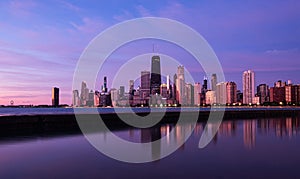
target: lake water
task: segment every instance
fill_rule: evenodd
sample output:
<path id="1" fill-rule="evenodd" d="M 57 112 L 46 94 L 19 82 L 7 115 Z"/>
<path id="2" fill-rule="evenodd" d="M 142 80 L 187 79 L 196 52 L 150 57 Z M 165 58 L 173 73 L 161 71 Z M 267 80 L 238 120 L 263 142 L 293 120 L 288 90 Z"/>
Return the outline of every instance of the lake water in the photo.
<path id="1" fill-rule="evenodd" d="M 0 138 L 0 178 L 164 178 L 251 178 L 255 177 L 264 178 L 300 178 L 299 170 L 300 156 L 299 152 L 300 146 L 300 118 L 294 117 L 292 118 L 285 118 L 242 120 L 229 120 L 223 121 L 218 133 L 210 144 L 203 149 L 199 149 L 198 145 L 205 123 L 197 123 L 196 127 L 188 141 L 175 152 L 167 157 L 157 161 L 143 164 L 135 164 L 120 162 L 104 155 L 91 146 L 82 134 L 58 136 L 47 136 L 43 135 L 26 137 L 22 136 L 11 138 Z M 148 142 L 155 136 L 163 136 L 168 134 L 171 130 L 176 130 L 175 140 L 182 140 L 181 131 L 189 125 L 188 123 L 183 126 L 175 126 L 175 124 L 165 124 L 149 129 L 124 129 L 113 132 L 118 136 L 129 141 L 140 142 Z M 99 140 L 105 145 L 106 133 L 101 133 Z M 153 150 L 144 150 L 149 155 L 153 155 Z"/>

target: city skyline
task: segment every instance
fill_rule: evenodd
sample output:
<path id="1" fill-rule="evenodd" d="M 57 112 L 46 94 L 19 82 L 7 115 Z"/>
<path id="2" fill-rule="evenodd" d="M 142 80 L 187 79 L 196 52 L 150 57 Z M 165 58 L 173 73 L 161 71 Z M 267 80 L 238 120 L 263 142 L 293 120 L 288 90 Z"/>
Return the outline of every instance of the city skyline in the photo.
<path id="1" fill-rule="evenodd" d="M 152 16 L 174 19 L 188 25 L 193 28 L 205 38 L 215 51 L 224 70 L 226 80 L 236 82 L 239 90 L 242 86 L 241 72 L 250 69 L 256 72 L 257 84 L 266 84 L 270 85 L 279 80 L 292 80 L 294 84 L 299 84 L 300 58 L 300 19 L 300 2 L 292 1 L 258 1 L 246 2 L 234 1 L 226 2 L 170 1 L 153 3 L 134 1 L 126 2 L 120 1 L 100 2 L 61 1 L 63 2 L 43 1 L 0 1 L 0 15 L 3 19 L 0 23 L 0 59 L 1 63 L 0 72 L 0 105 L 8 105 L 12 99 L 16 105 L 41 104 L 51 104 L 51 89 L 56 86 L 60 88 L 60 104 L 72 104 L 72 78 L 77 61 L 81 53 L 93 37 L 112 25 L 134 18 Z M 129 44 L 122 48 L 118 49 L 106 63 L 106 68 L 99 72 L 99 77 L 96 85 L 96 89 L 101 89 L 103 75 L 112 80 L 116 69 L 130 59 L 138 55 L 151 52 L 153 44 L 157 44 L 156 49 L 159 53 L 163 53 L 174 57 L 191 72 L 196 81 L 201 82 L 205 74 L 199 65 L 197 66 L 190 55 L 174 46 L 165 42 L 147 40 Z M 111 81 L 108 81 L 107 87 L 112 88 Z"/>
<path id="2" fill-rule="evenodd" d="M 175 74 L 172 82 L 169 74 L 163 75 L 165 71 L 161 71 L 161 67 L 160 63 L 162 58 L 157 54 L 148 59 L 151 61 L 151 71 L 144 70 L 140 72 L 140 77 L 134 80 L 130 78 L 127 92 L 125 85 L 116 86 L 109 89 L 107 87 L 107 77 L 105 76 L 100 90 L 94 89 L 89 90 L 85 81 L 82 81 L 80 97 L 77 89 L 73 89 L 73 107 L 148 107 L 167 107 L 190 106 L 196 106 L 227 105 L 231 106 L 252 105 L 300 105 L 300 84 L 293 84 L 291 80 L 285 82 L 281 80 L 274 82 L 274 86 L 266 84 L 256 84 L 256 78 L 254 70 L 246 70 L 241 74 L 243 83 L 242 87 L 242 92 L 238 88 L 237 84 L 233 81 L 219 81 L 216 73 L 212 74 L 210 78 L 204 76 L 202 86 L 200 82 L 186 80 L 186 76 L 190 75 L 183 65 L 177 66 L 177 71 Z M 134 70 L 129 72 L 135 73 Z M 211 81 L 209 85 L 208 81 Z"/>

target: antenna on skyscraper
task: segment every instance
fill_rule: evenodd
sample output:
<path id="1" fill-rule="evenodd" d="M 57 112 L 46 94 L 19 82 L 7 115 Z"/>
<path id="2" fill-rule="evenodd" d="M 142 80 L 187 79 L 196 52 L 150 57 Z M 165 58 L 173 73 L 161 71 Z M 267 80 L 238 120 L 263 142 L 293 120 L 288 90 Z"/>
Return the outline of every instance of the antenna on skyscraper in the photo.
<path id="1" fill-rule="evenodd" d="M 153 48 L 152 51 L 154 54 L 154 44 L 152 44 Z"/>

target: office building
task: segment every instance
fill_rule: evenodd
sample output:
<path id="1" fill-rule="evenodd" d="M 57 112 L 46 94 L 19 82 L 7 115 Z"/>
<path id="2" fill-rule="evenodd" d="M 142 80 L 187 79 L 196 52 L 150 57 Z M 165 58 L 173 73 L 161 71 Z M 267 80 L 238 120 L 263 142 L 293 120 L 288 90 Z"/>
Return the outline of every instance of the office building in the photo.
<path id="1" fill-rule="evenodd" d="M 216 103 L 218 104 L 222 104 L 222 105 L 226 104 L 227 98 L 227 83 L 225 82 L 220 82 L 222 83 L 218 83 L 216 86 Z"/>
<path id="2" fill-rule="evenodd" d="M 55 87 L 53 88 L 52 89 L 52 106 L 57 107 L 59 106 L 59 88 Z"/>
<path id="3" fill-rule="evenodd" d="M 176 94 L 177 92 L 177 99 L 179 104 L 185 104 L 185 79 L 184 70 L 184 66 L 178 66 L 177 73 L 176 87 L 177 91 Z"/>
<path id="4" fill-rule="evenodd" d="M 243 73 L 243 103 L 246 104 L 252 104 L 255 96 L 255 75 L 253 71 L 249 70 Z"/>
<path id="5" fill-rule="evenodd" d="M 201 105 L 200 101 L 201 95 L 201 84 L 199 83 L 195 83 L 194 86 L 194 105 L 199 106 Z"/>
<path id="6" fill-rule="evenodd" d="M 217 81 L 217 75 L 216 74 L 212 74 L 211 81 L 211 89 L 212 91 L 216 91 L 216 86 L 218 82 Z"/>
<path id="7" fill-rule="evenodd" d="M 226 85 L 227 98 L 226 103 L 228 104 L 232 104 L 237 103 L 237 86 L 235 82 L 228 82 Z"/>
<path id="8" fill-rule="evenodd" d="M 152 58 L 151 69 L 150 88 L 150 92 L 152 95 L 159 94 L 160 94 L 161 78 L 161 72 L 160 61 L 160 57 L 158 56 L 153 56 Z"/>

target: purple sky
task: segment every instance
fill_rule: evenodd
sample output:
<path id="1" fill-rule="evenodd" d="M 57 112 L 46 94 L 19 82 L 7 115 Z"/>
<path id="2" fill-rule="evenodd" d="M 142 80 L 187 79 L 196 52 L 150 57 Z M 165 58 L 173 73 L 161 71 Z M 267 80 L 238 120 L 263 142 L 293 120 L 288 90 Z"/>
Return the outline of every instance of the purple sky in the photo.
<path id="1" fill-rule="evenodd" d="M 82 51 L 95 36 L 107 28 L 122 21 L 145 16 L 165 17 L 177 20 L 192 27 L 204 37 L 215 51 L 223 67 L 227 81 L 236 81 L 240 90 L 242 72 L 248 69 L 256 71 L 256 84 L 265 83 L 272 85 L 276 81 L 280 79 L 286 81 L 290 79 L 295 83 L 300 83 L 300 2 L 296 0 L 272 0 L 242 1 L 238 0 L 226 1 L 156 1 L 134 0 L 124 1 L 118 0 L 104 1 L 33 1 L 29 0 L 19 1 L 5 1 L 0 1 L 0 59 L 1 63 L 0 70 L 0 104 L 7 105 L 11 99 L 17 104 L 51 104 L 51 87 L 56 86 L 60 87 L 61 97 L 61 103 L 71 104 L 72 79 L 75 67 Z M 152 52 L 152 44 L 155 43 L 160 53 L 166 54 L 175 58 L 189 70 L 196 81 L 202 82 L 204 73 L 200 67 L 194 65 L 193 59 L 190 55 L 171 44 L 152 40 L 146 40 L 129 44 L 115 52 L 105 65 L 105 70 L 99 71 L 99 79 L 103 80 L 103 75 L 108 75 L 108 80 L 112 79 L 116 68 L 135 56 Z M 95 86 L 100 87 L 102 80 Z"/>

